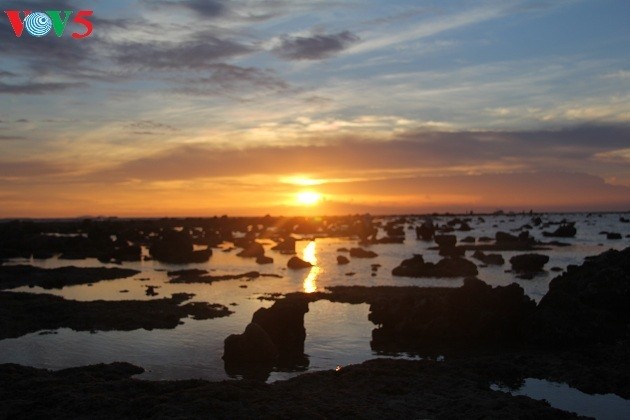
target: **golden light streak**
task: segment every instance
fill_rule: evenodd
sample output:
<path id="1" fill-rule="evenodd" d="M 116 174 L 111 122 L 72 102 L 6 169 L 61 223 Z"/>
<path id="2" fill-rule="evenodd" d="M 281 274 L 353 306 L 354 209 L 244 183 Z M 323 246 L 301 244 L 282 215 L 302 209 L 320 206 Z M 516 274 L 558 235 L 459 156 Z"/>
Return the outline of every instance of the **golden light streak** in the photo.
<path id="1" fill-rule="evenodd" d="M 315 241 L 311 241 L 304 249 L 302 259 L 314 265 L 309 272 L 303 283 L 303 288 L 305 293 L 312 293 L 317 291 L 317 286 L 316 282 L 318 278 L 322 271 L 321 267 L 317 266 L 316 243 Z"/>

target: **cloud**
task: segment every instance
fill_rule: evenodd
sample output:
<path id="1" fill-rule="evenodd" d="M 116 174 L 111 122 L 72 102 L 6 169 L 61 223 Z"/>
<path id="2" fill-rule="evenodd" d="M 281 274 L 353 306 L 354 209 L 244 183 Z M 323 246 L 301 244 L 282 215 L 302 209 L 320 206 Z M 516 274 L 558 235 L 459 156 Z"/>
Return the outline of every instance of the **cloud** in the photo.
<path id="1" fill-rule="evenodd" d="M 57 164 L 42 160 L 34 160 L 12 161 L 2 160 L 4 161 L 0 161 L 0 179 L 32 178 L 36 180 L 43 176 L 59 175 L 67 171 L 66 169 Z"/>
<path id="2" fill-rule="evenodd" d="M 127 162 L 93 176 L 99 179 L 117 179 L 121 181 L 136 179 L 148 181 L 183 180 L 237 176 L 314 173 L 320 176 L 343 177 L 369 173 L 373 176 L 401 176 L 497 173 L 532 171 L 572 171 L 583 170 L 585 162 L 590 162 L 591 170 L 598 171 L 596 155 L 624 148 L 630 135 L 630 126 L 584 126 L 555 131 L 513 132 L 419 132 L 403 134 L 390 141 L 365 141 L 355 138 L 344 138 L 319 145 L 274 147 L 262 146 L 239 149 L 225 149 L 185 145 Z"/>
<path id="3" fill-rule="evenodd" d="M 178 69 L 203 70 L 223 59 L 245 54 L 253 51 L 252 47 L 233 41 L 220 38 L 209 32 L 205 31 L 196 33 L 189 39 L 182 42 L 128 42 L 117 45 L 117 51 L 114 55 L 114 60 L 121 66 L 135 66 L 145 70 L 173 70 Z"/>
<path id="4" fill-rule="evenodd" d="M 244 90 L 252 91 L 255 93 L 259 91 L 287 92 L 291 89 L 290 85 L 286 82 L 278 77 L 273 71 L 251 67 L 244 67 L 228 64 L 221 63 L 208 66 L 209 75 L 201 77 L 174 80 L 179 84 L 173 90 L 178 93 L 201 96 L 227 94 L 232 94 Z"/>
<path id="5" fill-rule="evenodd" d="M 225 2 L 213 0 L 194 0 L 172 1 L 163 0 L 159 1 L 151 0 L 141 0 L 141 2 L 144 6 L 154 10 L 168 8 L 183 8 L 194 12 L 204 18 L 216 18 L 225 15 L 229 10 Z"/>
<path id="6" fill-rule="evenodd" d="M 354 43 L 358 42 L 360 38 L 356 35 L 349 31 L 344 31 L 336 34 L 322 35 L 315 35 L 308 37 L 297 36 L 293 37 L 285 35 L 280 38 L 280 44 L 271 51 L 282 59 L 293 60 L 318 60 L 330 57 L 344 50 Z"/>
<path id="7" fill-rule="evenodd" d="M 0 82 L 0 94 L 23 95 L 38 95 L 63 91 L 86 86 L 86 83 L 46 82 L 35 82 L 20 84 L 8 84 Z"/>

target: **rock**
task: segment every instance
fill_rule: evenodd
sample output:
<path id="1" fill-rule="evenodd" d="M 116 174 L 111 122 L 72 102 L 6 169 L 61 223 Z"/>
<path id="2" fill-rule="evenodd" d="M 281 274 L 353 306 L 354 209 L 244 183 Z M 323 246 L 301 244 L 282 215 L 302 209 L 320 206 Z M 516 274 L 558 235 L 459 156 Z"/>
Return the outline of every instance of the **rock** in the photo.
<path id="1" fill-rule="evenodd" d="M 510 262 L 514 271 L 526 273 L 534 273 L 538 272 L 543 271 L 543 266 L 549 261 L 549 257 L 545 255 L 537 254 L 521 254 L 523 255 L 518 255 L 511 258 Z"/>
<path id="2" fill-rule="evenodd" d="M 354 258 L 374 258 L 378 257 L 378 254 L 372 251 L 361 249 L 363 248 L 351 248 L 349 252 L 350 252 L 350 256 Z"/>
<path id="3" fill-rule="evenodd" d="M 478 240 L 480 243 L 484 243 L 491 242 L 492 240 L 492 238 L 485 236 L 483 236 L 478 239 Z"/>
<path id="4" fill-rule="evenodd" d="M 457 241 L 457 237 L 454 235 L 436 235 L 434 239 L 437 244 L 440 248 L 452 248 L 456 246 Z"/>
<path id="5" fill-rule="evenodd" d="M 162 262 L 175 264 L 196 263 L 207 262 L 212 254 L 212 249 L 207 249 L 194 251 L 193 241 L 190 235 L 187 231 L 166 230 L 162 232 L 161 236 L 152 244 L 149 250 L 151 256 L 156 260 Z"/>
<path id="6" fill-rule="evenodd" d="M 475 238 L 471 236 L 469 236 L 462 239 L 461 240 L 462 243 L 475 243 Z"/>
<path id="7" fill-rule="evenodd" d="M 478 250 L 473 253 L 472 258 L 476 259 L 482 262 L 487 265 L 503 265 L 505 262 L 503 257 L 499 254 L 486 254 L 483 252 Z"/>
<path id="8" fill-rule="evenodd" d="M 535 303 L 525 295 L 523 289 L 515 284 L 505 287 L 491 287 L 477 279 L 466 279 L 463 286 L 459 288 L 426 289 L 418 288 L 396 296 L 381 298 L 371 303 L 369 318 L 372 323 L 381 326 L 373 331 L 372 349 L 379 351 L 400 351 L 413 350 L 420 351 L 438 346 L 453 345 L 468 349 L 474 344 L 518 342 L 523 339 L 526 324 L 535 309 Z"/>
<path id="9" fill-rule="evenodd" d="M 344 265 L 349 263 L 350 261 L 347 257 L 343 256 L 337 256 L 337 263 L 340 265 Z"/>
<path id="10" fill-rule="evenodd" d="M 413 277 L 421 278 L 424 277 L 459 277 L 474 276 L 479 273 L 475 264 L 463 258 L 457 257 L 449 258 L 445 258 L 441 260 L 436 264 L 424 262 L 422 255 L 415 255 L 410 259 L 404 260 L 400 265 L 392 270 L 392 275 L 396 276 Z"/>
<path id="11" fill-rule="evenodd" d="M 256 258 L 264 256 L 265 252 L 264 247 L 259 242 L 253 241 L 243 249 L 244 250 L 238 253 L 237 252 L 237 256 L 245 258 Z"/>
<path id="12" fill-rule="evenodd" d="M 311 263 L 303 260 L 298 257 L 294 256 L 294 257 L 290 258 L 287 264 L 287 267 L 291 269 L 298 269 L 309 268 L 313 266 Z"/>
<path id="13" fill-rule="evenodd" d="M 420 226 L 415 228 L 416 234 L 417 239 L 427 240 L 427 241 L 432 239 L 435 233 L 436 229 L 431 220 L 427 220 Z"/>
<path id="14" fill-rule="evenodd" d="M 154 290 L 160 287 L 159 286 L 146 286 L 146 289 L 145 294 L 148 296 L 156 296 L 159 294 Z"/>
<path id="15" fill-rule="evenodd" d="M 629 338 L 630 308 L 630 247 L 620 251 L 611 250 L 586 260 L 580 267 L 570 265 L 564 273 L 553 279 L 550 283 L 548 292 L 540 302 L 531 326 L 531 339 L 536 342 L 548 345 L 559 345 L 592 344 L 598 342 L 612 342 Z"/>
<path id="16" fill-rule="evenodd" d="M 256 259 L 256 263 L 262 265 L 268 264 L 272 264 L 274 263 L 274 259 L 270 257 L 263 255 L 262 256 L 258 256 Z"/>
<path id="17" fill-rule="evenodd" d="M 561 225 L 553 232 L 543 231 L 543 235 L 546 237 L 555 237 L 568 238 L 576 236 L 577 231 L 575 227 L 575 223 L 567 223 Z"/>
<path id="18" fill-rule="evenodd" d="M 622 239 L 622 235 L 620 233 L 610 232 L 608 233 L 607 234 L 607 239 L 610 240 L 618 240 Z"/>
<path id="19" fill-rule="evenodd" d="M 286 298 L 277 301 L 269 308 L 262 308 L 256 311 L 253 316 L 252 322 L 258 324 L 268 333 L 278 350 L 279 358 L 286 361 L 301 359 L 304 355 L 304 343 L 306 336 L 306 331 L 304 327 L 304 316 L 308 311 L 308 300 L 300 298 Z"/>
<path id="20" fill-rule="evenodd" d="M 238 335 L 234 334 L 227 337 L 224 342 L 224 350 L 223 359 L 227 362 L 254 363 L 264 363 L 275 364 L 279 356 L 278 350 L 270 336 L 261 326 L 254 322 L 248 324 L 244 332 Z"/>
<path id="21" fill-rule="evenodd" d="M 294 254 L 296 253 L 296 249 L 295 248 L 296 242 L 295 238 L 288 236 L 290 237 L 285 237 L 282 241 L 272 248 L 271 249 L 275 251 L 278 251 L 282 253 L 290 254 Z"/>

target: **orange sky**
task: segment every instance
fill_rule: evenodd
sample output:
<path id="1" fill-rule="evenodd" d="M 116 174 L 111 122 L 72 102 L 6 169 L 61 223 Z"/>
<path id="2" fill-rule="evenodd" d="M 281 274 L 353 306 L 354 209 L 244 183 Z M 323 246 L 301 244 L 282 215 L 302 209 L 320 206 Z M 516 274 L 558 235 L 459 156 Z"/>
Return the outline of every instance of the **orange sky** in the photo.
<path id="1" fill-rule="evenodd" d="M 16 37 L 7 20 L 0 18 L 0 217 L 149 216 L 271 215 L 521 210 L 630 210 L 630 55 L 627 43 L 627 4 L 623 2 L 542 2 L 491 0 L 482 2 L 418 1 L 363 2 L 329 1 L 292 2 L 111 0 L 104 2 L 62 0 L 54 3 L 65 10 L 94 9 L 93 35 L 78 41 L 69 36 Z M 39 10 L 49 5 L 41 0 L 7 0 L 4 8 Z M 300 202 L 297 195 L 308 191 L 321 195 L 315 204 Z"/>

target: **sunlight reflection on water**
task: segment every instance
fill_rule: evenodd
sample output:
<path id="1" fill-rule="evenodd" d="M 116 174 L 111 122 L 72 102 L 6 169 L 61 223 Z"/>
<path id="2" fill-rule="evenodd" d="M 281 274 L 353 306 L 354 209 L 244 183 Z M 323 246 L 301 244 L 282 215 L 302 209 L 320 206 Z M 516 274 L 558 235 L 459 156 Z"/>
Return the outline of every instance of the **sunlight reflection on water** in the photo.
<path id="1" fill-rule="evenodd" d="M 317 280 L 322 271 L 321 267 L 316 264 L 318 264 L 317 255 L 317 246 L 315 241 L 311 241 L 303 250 L 303 260 L 309 262 L 315 266 L 310 269 L 309 275 L 304 279 L 303 286 L 304 292 L 308 293 L 312 293 L 317 291 Z"/>

